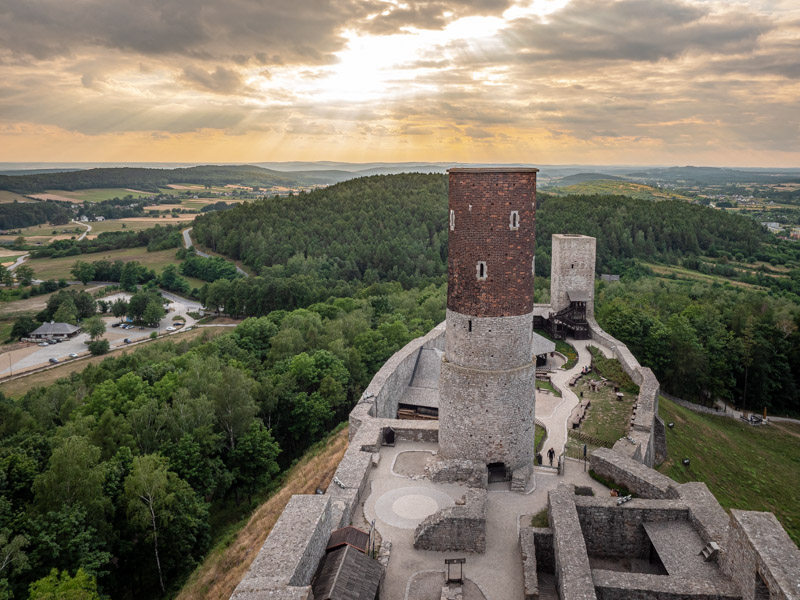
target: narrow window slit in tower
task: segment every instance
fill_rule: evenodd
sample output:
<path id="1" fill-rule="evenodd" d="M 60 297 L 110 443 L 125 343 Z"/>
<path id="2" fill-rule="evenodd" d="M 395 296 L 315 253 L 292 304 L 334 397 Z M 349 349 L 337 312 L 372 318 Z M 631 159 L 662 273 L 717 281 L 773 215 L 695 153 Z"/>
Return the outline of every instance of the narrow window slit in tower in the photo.
<path id="1" fill-rule="evenodd" d="M 450 210 L 450 229 L 452 232 L 455 228 L 455 215 L 454 210 Z"/>
<path id="2" fill-rule="evenodd" d="M 478 280 L 485 280 L 487 277 L 487 270 L 485 261 L 480 261 L 477 265 L 477 276 Z"/>
<path id="3" fill-rule="evenodd" d="M 472 320 L 469 320 L 468 323 L 468 332 L 472 332 Z"/>
<path id="4" fill-rule="evenodd" d="M 510 217 L 510 228 L 511 230 L 515 230 L 519 228 L 519 215 L 518 211 L 512 211 Z"/>

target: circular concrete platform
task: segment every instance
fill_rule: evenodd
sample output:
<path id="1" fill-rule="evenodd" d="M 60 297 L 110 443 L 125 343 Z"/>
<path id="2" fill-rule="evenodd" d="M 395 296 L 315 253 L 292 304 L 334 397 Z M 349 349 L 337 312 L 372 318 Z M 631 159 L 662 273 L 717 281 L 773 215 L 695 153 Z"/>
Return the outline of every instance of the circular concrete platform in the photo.
<path id="1" fill-rule="evenodd" d="M 393 489 L 387 492 L 376 501 L 375 510 L 377 517 L 382 521 L 391 526 L 403 529 L 414 529 L 426 517 L 440 509 L 455 505 L 454 500 L 448 495 L 440 491 L 431 488 L 418 486 L 412 486 Z"/>

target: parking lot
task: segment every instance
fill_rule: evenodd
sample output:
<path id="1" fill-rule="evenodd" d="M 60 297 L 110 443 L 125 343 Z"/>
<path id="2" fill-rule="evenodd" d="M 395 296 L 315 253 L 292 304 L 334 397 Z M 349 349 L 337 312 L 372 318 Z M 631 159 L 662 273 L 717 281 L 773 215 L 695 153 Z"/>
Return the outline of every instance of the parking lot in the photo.
<path id="1" fill-rule="evenodd" d="M 85 333 L 79 333 L 75 337 L 42 347 L 33 342 L 22 348 L 0 354 L 0 377 L 1 377 L 49 365 L 51 357 L 57 359 L 59 363 L 74 360 L 68 356 L 72 353 L 82 356 L 88 355 L 87 343 L 90 337 Z M 153 331 L 160 334 L 173 333 L 166 329 L 174 326 L 173 317 L 177 315 L 185 319 L 186 325 L 182 329 L 192 326 L 196 321 L 187 312 L 200 310 L 199 303 L 189 301 L 165 292 L 164 298 L 170 301 L 164 306 L 168 311 L 157 327 L 135 327 L 126 330 L 112 325 L 120 321 L 111 315 L 102 315 L 107 328 L 103 338 L 108 340 L 112 349 L 125 345 L 125 339 L 135 342 L 150 336 Z M 130 293 L 118 293 L 103 299 L 112 302 L 118 298 L 129 299 Z"/>

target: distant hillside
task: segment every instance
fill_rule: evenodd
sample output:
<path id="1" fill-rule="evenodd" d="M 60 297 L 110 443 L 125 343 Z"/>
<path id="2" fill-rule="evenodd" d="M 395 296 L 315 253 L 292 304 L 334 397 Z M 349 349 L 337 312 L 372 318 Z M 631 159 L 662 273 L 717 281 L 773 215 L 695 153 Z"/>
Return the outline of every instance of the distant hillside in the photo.
<path id="1" fill-rule="evenodd" d="M 607 174 L 597 173 L 579 173 L 577 174 L 571 175 L 561 178 L 557 185 L 564 186 L 598 180 L 619 181 L 624 181 L 626 178 Z"/>
<path id="2" fill-rule="evenodd" d="M 71 190 L 98 188 L 131 188 L 157 193 L 159 188 L 172 184 L 185 183 L 204 185 L 225 185 L 234 184 L 263 187 L 282 186 L 296 187 L 306 185 L 332 183 L 353 176 L 345 171 L 331 171 L 284 173 L 249 165 L 235 166 L 219 166 L 210 165 L 185 168 L 167 169 L 132 168 L 102 168 L 68 172 L 42 173 L 11 176 L 0 176 L 0 189 L 25 194 L 37 193 L 52 189 Z"/>
<path id="3" fill-rule="evenodd" d="M 717 185 L 724 184 L 747 183 L 775 184 L 780 183 L 800 183 L 800 170 L 777 169 L 773 170 L 739 170 L 722 168 L 686 166 L 656 169 L 640 170 L 627 173 L 629 177 L 668 183 Z"/>
<path id="4" fill-rule="evenodd" d="M 691 201 L 689 197 L 667 190 L 663 190 L 647 185 L 626 181 L 618 177 L 610 179 L 607 176 L 601 179 L 588 180 L 571 185 L 548 188 L 547 192 L 561 196 L 572 195 L 624 195 L 635 199 L 656 201 L 665 200 L 674 200 Z"/>

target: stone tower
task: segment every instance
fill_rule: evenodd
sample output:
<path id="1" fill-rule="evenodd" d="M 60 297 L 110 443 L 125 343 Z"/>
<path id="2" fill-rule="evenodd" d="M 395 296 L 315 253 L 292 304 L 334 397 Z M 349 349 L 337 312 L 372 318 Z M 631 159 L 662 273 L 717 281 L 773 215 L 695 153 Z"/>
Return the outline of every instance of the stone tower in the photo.
<path id="1" fill-rule="evenodd" d="M 575 297 L 585 297 L 587 316 L 594 316 L 594 290 L 595 276 L 596 238 L 577 234 L 554 234 L 552 238 L 551 263 L 551 304 L 553 311 L 557 313 L 570 305 L 570 293 Z"/>
<path id="2" fill-rule="evenodd" d="M 455 168 L 449 170 L 449 247 L 445 353 L 440 374 L 439 453 L 443 459 L 468 459 L 516 473 L 514 479 L 532 466 L 534 459 L 534 417 L 535 361 L 532 350 L 533 314 L 536 168 Z"/>

